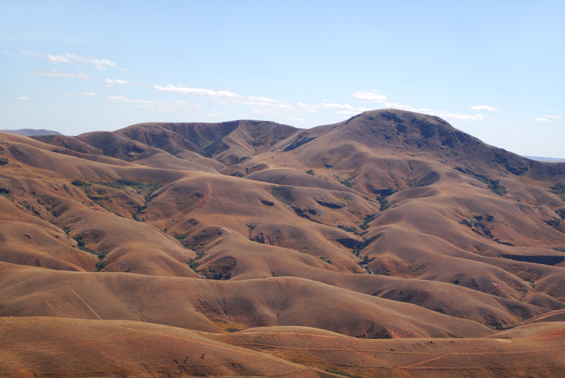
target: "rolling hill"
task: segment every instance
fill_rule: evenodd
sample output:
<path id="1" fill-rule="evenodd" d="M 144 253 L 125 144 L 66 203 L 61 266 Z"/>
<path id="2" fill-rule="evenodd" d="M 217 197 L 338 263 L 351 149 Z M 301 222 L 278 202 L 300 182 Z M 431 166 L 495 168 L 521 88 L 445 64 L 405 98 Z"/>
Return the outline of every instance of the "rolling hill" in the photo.
<path id="1" fill-rule="evenodd" d="M 565 375 L 565 322 L 565 164 L 534 161 L 490 145 L 454 128 L 439 117 L 388 109 L 366 112 L 339 123 L 304 130 L 271 122 L 245 120 L 219 123 L 142 123 L 112 132 L 93 132 L 77 136 L 47 135 L 29 137 L 0 133 L 0 329 L 3 334 L 0 369 L 6 376 L 161 377 L 176 376 L 405 377 L 492 376 L 544 377 Z"/>

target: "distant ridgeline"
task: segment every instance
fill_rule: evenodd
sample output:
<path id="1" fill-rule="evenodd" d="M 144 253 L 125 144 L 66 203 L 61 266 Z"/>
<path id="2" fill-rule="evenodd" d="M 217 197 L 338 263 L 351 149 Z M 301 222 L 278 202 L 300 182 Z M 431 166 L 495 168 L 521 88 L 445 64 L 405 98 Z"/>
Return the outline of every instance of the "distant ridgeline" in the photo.
<path id="1" fill-rule="evenodd" d="M 64 135 L 60 133 L 59 132 L 50 130 L 42 129 L 19 129 L 17 130 L 0 130 L 0 132 L 19 135 L 32 137 L 30 136 L 56 135 Z"/>
<path id="2" fill-rule="evenodd" d="M 565 162 L 565 158 L 556 158 L 546 157 L 528 156 L 523 156 L 532 160 L 533 160 L 545 162 L 554 162 L 556 163 L 561 162 Z"/>

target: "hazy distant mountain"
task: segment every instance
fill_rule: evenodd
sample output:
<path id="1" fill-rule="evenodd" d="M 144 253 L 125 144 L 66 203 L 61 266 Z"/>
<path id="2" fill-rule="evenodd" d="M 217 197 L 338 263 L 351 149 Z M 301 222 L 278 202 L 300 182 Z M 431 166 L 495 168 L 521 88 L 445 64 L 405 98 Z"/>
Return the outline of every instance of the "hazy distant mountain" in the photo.
<path id="1" fill-rule="evenodd" d="M 527 158 L 538 161 L 547 162 L 552 162 L 556 163 L 561 162 L 565 162 L 565 158 L 555 158 L 547 157 L 529 156 L 524 156 Z"/>
<path id="2" fill-rule="evenodd" d="M 33 136 L 55 135 L 64 135 L 60 133 L 59 132 L 50 130 L 42 129 L 19 129 L 17 130 L 0 130 L 0 132 L 19 135 L 32 137 Z"/>
<path id="3" fill-rule="evenodd" d="M 39 136 L 30 138 L 0 133 L 0 335 L 0 375 L 12 377 L 99 376 L 109 377 L 272 376 L 324 378 L 337 377 L 491 377 L 564 376 L 565 314 L 565 163 L 547 163 L 528 159 L 487 144 L 436 117 L 396 110 L 369 111 L 338 123 L 305 130 L 270 122 L 244 120 L 218 123 L 142 123 L 113 132 L 94 132 L 76 136 Z"/>

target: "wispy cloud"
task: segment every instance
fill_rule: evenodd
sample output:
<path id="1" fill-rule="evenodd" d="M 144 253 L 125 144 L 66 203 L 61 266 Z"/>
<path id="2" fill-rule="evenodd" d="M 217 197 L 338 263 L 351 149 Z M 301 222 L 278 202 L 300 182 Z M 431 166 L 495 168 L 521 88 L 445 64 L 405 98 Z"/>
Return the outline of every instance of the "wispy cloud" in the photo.
<path id="1" fill-rule="evenodd" d="M 145 100 L 136 100 L 124 97 L 125 96 L 111 96 L 106 98 L 108 98 L 108 100 L 115 101 L 125 102 L 138 103 L 150 103 L 153 101 Z"/>
<path id="2" fill-rule="evenodd" d="M 69 106 L 65 105 L 52 105 L 52 107 L 57 108 L 69 108 Z"/>
<path id="3" fill-rule="evenodd" d="M 67 53 L 62 54 L 64 55 L 60 55 L 46 54 L 46 60 L 56 63 L 65 63 L 85 65 L 92 65 L 96 68 L 100 70 L 105 70 L 109 67 L 115 67 L 118 65 L 116 63 L 106 58 L 101 59 L 97 58 L 83 56 Z"/>
<path id="4" fill-rule="evenodd" d="M 338 110 L 338 113 L 343 114 L 349 115 L 353 115 L 361 113 L 367 111 L 372 110 L 372 108 L 366 108 L 354 107 L 348 104 L 327 103 L 323 103 L 314 105 L 299 103 L 298 106 L 306 110 L 310 113 L 315 113 L 325 109 L 332 110 Z"/>
<path id="5" fill-rule="evenodd" d="M 97 93 L 93 92 L 83 92 L 82 95 L 87 96 L 97 96 Z"/>
<path id="6" fill-rule="evenodd" d="M 236 93 L 221 90 L 217 91 L 206 89 L 190 87 L 179 85 L 174 85 L 170 84 L 167 86 L 159 86 L 155 85 L 154 88 L 159 91 L 163 91 L 195 96 L 203 97 L 220 98 L 238 98 L 243 97 Z"/>
<path id="7" fill-rule="evenodd" d="M 109 59 L 105 58 L 97 58 L 77 55 L 75 54 L 65 53 L 61 55 L 48 54 L 40 53 L 22 49 L 21 49 L 16 53 L 4 51 L 4 54 L 9 57 L 16 58 L 20 58 L 25 57 L 44 60 L 54 63 L 76 64 L 81 65 L 90 65 L 100 70 L 105 70 L 109 67 L 117 67 L 117 64 Z"/>
<path id="8" fill-rule="evenodd" d="M 534 121 L 539 122 L 551 122 L 548 119 L 544 118 L 537 118 L 535 119 L 534 120 Z"/>
<path id="9" fill-rule="evenodd" d="M 214 98 L 218 104 L 242 105 L 251 107 L 250 114 L 283 118 L 291 120 L 303 122 L 306 116 L 326 111 L 335 111 L 340 114 L 349 115 L 354 115 L 375 109 L 368 107 L 359 107 L 346 103 L 333 103 L 326 100 L 318 104 L 311 104 L 299 103 L 292 105 L 279 100 L 265 97 L 253 96 L 246 97 L 234 92 L 223 90 L 215 90 L 168 84 L 170 85 L 164 86 L 153 85 L 155 90 L 199 97 Z M 483 114 L 456 114 L 441 110 L 418 108 L 389 102 L 386 96 L 377 90 L 367 90 L 365 91 L 358 91 L 353 94 L 356 99 L 382 104 L 388 107 L 434 115 L 450 120 L 471 121 L 483 121 Z M 210 117 L 216 113 L 209 113 Z"/>
<path id="10" fill-rule="evenodd" d="M 131 83 L 127 80 L 118 79 L 114 80 L 110 79 L 105 79 L 105 82 L 109 84 L 117 84 L 130 85 L 133 83 Z"/>
<path id="11" fill-rule="evenodd" d="M 242 96 L 236 98 L 217 101 L 220 103 L 224 103 L 228 102 L 233 103 L 239 105 L 244 105 L 261 108 L 263 110 L 267 108 L 278 109 L 288 109 L 292 108 L 292 106 L 282 101 L 272 99 L 264 97 L 251 97 L 243 98 Z"/>
<path id="12" fill-rule="evenodd" d="M 487 105 L 479 105 L 475 106 L 469 106 L 474 110 L 481 110 L 494 111 L 498 111 L 498 109 L 496 108 L 491 107 Z"/>
<path id="13" fill-rule="evenodd" d="M 221 117 L 221 113 L 217 110 L 213 110 L 205 115 L 208 117 Z"/>
<path id="14" fill-rule="evenodd" d="M 547 115 L 546 113 L 545 118 L 558 119 L 562 118 L 561 117 L 556 115 Z"/>
<path id="15" fill-rule="evenodd" d="M 33 58 L 40 59 L 44 58 L 44 54 L 37 53 L 30 51 L 22 49 L 21 49 L 17 52 L 3 51 L 4 55 L 10 58 L 18 58 L 29 57 Z"/>
<path id="16" fill-rule="evenodd" d="M 380 91 L 376 90 L 369 90 L 365 91 L 359 91 L 354 93 L 353 96 L 354 97 L 362 100 L 366 100 L 378 103 L 386 103 L 387 99 L 385 95 L 381 94 Z"/>
<path id="17" fill-rule="evenodd" d="M 364 91 L 354 92 L 353 97 L 363 100 L 365 100 L 385 105 L 387 107 L 403 110 L 411 111 L 440 117 L 448 120 L 469 121 L 481 121 L 484 119 L 482 114 L 469 115 L 463 114 L 456 114 L 441 110 L 435 110 L 424 108 L 415 108 L 411 106 L 394 103 L 388 101 L 386 96 L 381 93 L 377 90 L 368 90 Z M 480 105 L 481 109 L 492 110 L 497 110 L 485 105 Z M 360 110 L 364 108 L 352 108 L 356 110 Z M 354 114 L 353 109 L 350 114 Z M 488 107 L 489 109 L 483 108 Z"/>
<path id="18" fill-rule="evenodd" d="M 15 41 L 18 39 L 12 35 L 4 34 L 0 34 L 0 41 Z"/>
<path id="19" fill-rule="evenodd" d="M 252 96 L 246 97 L 234 92 L 222 90 L 217 91 L 209 89 L 197 88 L 180 85 L 174 85 L 170 84 L 167 86 L 153 86 L 158 91 L 163 91 L 199 97 L 206 97 L 215 99 L 218 104 L 225 104 L 245 106 L 251 107 L 250 113 L 256 115 L 285 118 L 290 120 L 304 122 L 305 120 L 303 116 L 310 114 L 317 113 L 323 110 L 337 110 L 338 113 L 350 115 L 360 113 L 364 111 L 371 110 L 370 108 L 359 108 L 346 104 L 341 104 L 324 102 L 320 104 L 308 104 L 300 103 L 292 105 L 282 101 L 270 98 L 258 96 Z M 377 97 L 373 92 L 368 91 L 365 97 L 373 99 Z M 217 113 L 211 112 L 209 116 Z"/>
<path id="20" fill-rule="evenodd" d="M 153 101 L 149 100 L 137 100 L 120 96 L 107 97 L 108 100 L 115 102 L 123 103 L 126 109 L 147 109 L 153 112 L 164 113 L 185 113 L 201 109 L 200 104 L 191 104 L 185 101 L 167 102 L 157 100 Z"/>
<path id="21" fill-rule="evenodd" d="M 81 79 L 88 80 L 94 79 L 94 77 L 83 72 L 79 71 L 75 73 L 68 72 L 55 70 L 50 70 L 48 71 L 39 71 L 37 74 L 40 76 L 48 77 L 65 78 Z"/>
<path id="22" fill-rule="evenodd" d="M 294 118 L 290 118 L 290 120 L 297 122 L 304 123 L 308 120 L 305 119 L 300 117 L 296 117 Z"/>
<path id="23" fill-rule="evenodd" d="M 18 100 L 26 101 L 30 101 L 31 99 L 29 97 L 21 96 L 23 97 L 19 97 Z"/>
<path id="24" fill-rule="evenodd" d="M 435 116 L 440 117 L 447 120 L 466 121 L 481 121 L 485 119 L 482 114 L 469 115 L 463 114 L 456 114 L 442 110 L 436 110 L 424 108 L 415 108 L 410 106 L 393 103 L 386 103 L 386 105 L 392 108 L 420 113 Z"/>

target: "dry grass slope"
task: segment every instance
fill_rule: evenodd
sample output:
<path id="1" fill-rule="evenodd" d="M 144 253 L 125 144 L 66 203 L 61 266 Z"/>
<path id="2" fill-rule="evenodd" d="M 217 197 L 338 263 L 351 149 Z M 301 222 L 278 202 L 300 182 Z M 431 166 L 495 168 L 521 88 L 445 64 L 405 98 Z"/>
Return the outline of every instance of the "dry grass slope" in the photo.
<path id="1" fill-rule="evenodd" d="M 71 137 L 57 135 L 29 137 L 0 133 L 0 327 L 9 338 L 2 338 L 0 370 L 7 376 L 251 376 L 419 376 L 552 376 L 563 375 L 562 349 L 565 296 L 565 164 L 536 162 L 485 144 L 436 117 L 389 109 L 363 113 L 346 121 L 305 130 L 269 122 L 245 120 L 213 124 L 191 123 L 144 123 L 113 132 L 97 132 Z M 205 343 L 211 364 L 196 358 L 199 343 Z"/>

